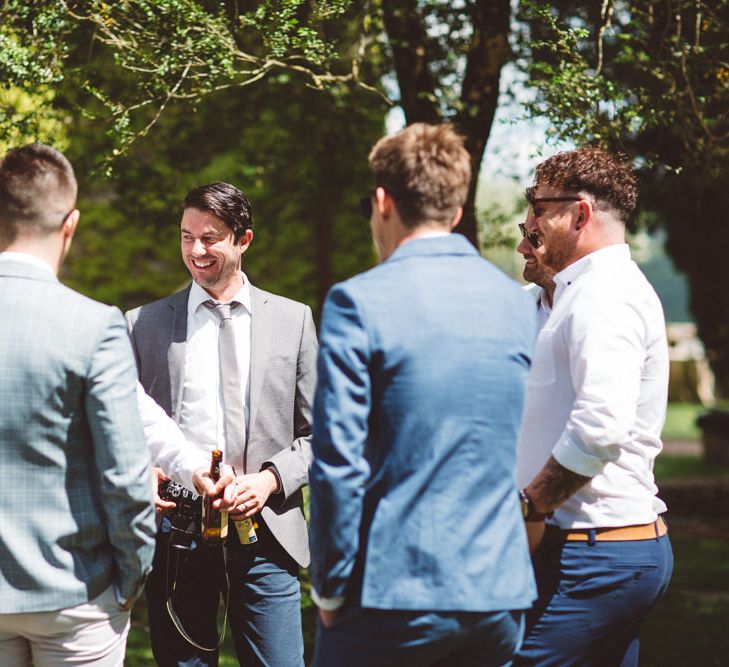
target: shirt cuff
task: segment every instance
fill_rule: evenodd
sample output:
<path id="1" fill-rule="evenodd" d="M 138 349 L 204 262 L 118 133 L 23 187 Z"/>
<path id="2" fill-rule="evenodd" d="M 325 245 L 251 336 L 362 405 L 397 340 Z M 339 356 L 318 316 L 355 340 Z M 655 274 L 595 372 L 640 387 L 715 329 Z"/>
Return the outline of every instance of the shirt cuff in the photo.
<path id="1" fill-rule="evenodd" d="M 561 466 L 579 475 L 590 478 L 594 477 L 602 471 L 605 465 L 605 461 L 589 452 L 584 444 L 564 431 L 552 451 L 552 455 Z"/>
<path id="2" fill-rule="evenodd" d="M 311 596 L 313 601 L 317 607 L 325 611 L 335 611 L 341 607 L 342 607 L 345 601 L 345 597 L 341 596 L 332 598 L 324 598 L 319 596 L 312 586 L 311 591 Z"/>

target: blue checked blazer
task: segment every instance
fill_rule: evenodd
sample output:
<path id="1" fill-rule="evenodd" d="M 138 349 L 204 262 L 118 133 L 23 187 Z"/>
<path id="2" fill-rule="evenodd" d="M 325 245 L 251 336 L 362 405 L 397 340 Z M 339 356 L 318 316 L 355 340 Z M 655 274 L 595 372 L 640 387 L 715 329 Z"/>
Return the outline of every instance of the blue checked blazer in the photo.
<path id="1" fill-rule="evenodd" d="M 484 260 L 462 236 L 454 234 L 405 242 L 384 264 L 333 287 L 325 303 L 320 335 L 319 378 L 314 406 L 313 464 L 310 472 L 312 583 L 320 598 L 344 598 L 350 604 L 379 609 L 483 612 L 529 608 L 536 593 L 515 480 L 516 450 L 524 404 L 525 388 L 535 336 L 535 311 L 533 302 L 517 284 Z"/>
<path id="2" fill-rule="evenodd" d="M 135 364 L 121 313 L 115 308 L 99 304 L 60 284 L 49 272 L 25 262 L 8 260 L 0 261 L 0 453 L 0 614 L 61 609 L 85 603 L 113 583 L 124 600 L 136 595 L 151 564 L 155 529 L 149 471 L 149 457 L 137 408 Z"/>

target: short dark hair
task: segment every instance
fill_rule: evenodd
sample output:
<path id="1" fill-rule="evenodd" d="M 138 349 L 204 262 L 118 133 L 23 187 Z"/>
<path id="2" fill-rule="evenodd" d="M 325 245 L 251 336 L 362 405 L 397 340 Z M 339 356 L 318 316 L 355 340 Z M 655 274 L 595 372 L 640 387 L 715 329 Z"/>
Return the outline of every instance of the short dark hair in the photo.
<path id="1" fill-rule="evenodd" d="M 471 176 L 471 160 L 462 139 L 449 124 L 432 125 L 416 122 L 394 135 L 384 137 L 375 144 L 369 156 L 369 163 L 374 175 L 375 184 L 385 189 L 394 199 L 403 224 L 408 227 L 415 227 L 427 221 L 434 221 L 444 225 L 451 222 L 456 212 L 466 202 Z"/>
<path id="2" fill-rule="evenodd" d="M 58 229 L 69 213 L 76 207 L 77 184 L 71 163 L 58 151 L 39 142 L 10 150 L 0 163 L 0 232 L 6 240 L 11 240 L 20 234 L 47 235 Z"/>
<path id="3" fill-rule="evenodd" d="M 558 153 L 538 165 L 535 172 L 535 188 L 546 185 L 559 188 L 572 193 L 584 192 L 593 196 L 598 208 L 610 209 L 623 223 L 627 223 L 636 207 L 638 194 L 638 179 L 633 168 L 624 155 L 611 153 L 591 146 L 575 150 Z M 527 192 L 527 199 L 533 190 L 531 187 Z"/>
<path id="4" fill-rule="evenodd" d="M 252 206 L 246 195 L 232 185 L 222 182 L 216 182 L 198 187 L 188 193 L 183 204 L 183 209 L 193 208 L 213 215 L 220 220 L 233 231 L 235 239 L 237 242 L 247 230 L 252 228 L 253 220 Z"/>

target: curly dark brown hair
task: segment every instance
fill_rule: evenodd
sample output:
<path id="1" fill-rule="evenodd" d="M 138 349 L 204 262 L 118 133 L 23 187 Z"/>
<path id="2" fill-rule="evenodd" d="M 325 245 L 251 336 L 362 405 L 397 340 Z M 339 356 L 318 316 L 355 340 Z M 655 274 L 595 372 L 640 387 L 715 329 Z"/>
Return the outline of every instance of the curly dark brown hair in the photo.
<path id="1" fill-rule="evenodd" d="M 385 189 L 395 201 L 403 224 L 409 227 L 414 227 L 429 221 L 445 225 L 451 222 L 458 208 L 465 203 L 470 182 L 471 164 L 469 153 L 465 149 L 462 137 L 448 124 L 433 125 L 422 123 L 415 123 L 394 135 L 381 138 L 370 151 L 369 163 L 374 175 L 375 184 Z"/>
<path id="2" fill-rule="evenodd" d="M 623 223 L 627 223 L 635 209 L 638 195 L 638 179 L 632 167 L 624 155 L 611 153 L 598 148 L 586 147 L 575 150 L 558 153 L 538 165 L 535 172 L 534 187 L 527 190 L 527 200 L 538 186 L 549 186 L 558 188 L 570 193 L 588 193 L 595 199 L 596 207 L 613 212 Z"/>

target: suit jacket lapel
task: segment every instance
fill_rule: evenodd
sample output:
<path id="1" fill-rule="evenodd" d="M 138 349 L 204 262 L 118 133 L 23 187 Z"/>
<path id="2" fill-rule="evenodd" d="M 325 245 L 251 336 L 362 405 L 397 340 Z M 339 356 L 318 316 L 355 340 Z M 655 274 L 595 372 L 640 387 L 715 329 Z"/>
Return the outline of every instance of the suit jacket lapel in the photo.
<path id="1" fill-rule="evenodd" d="M 170 342 L 167 355 L 170 383 L 172 414 L 174 420 L 179 424 L 184 385 L 185 359 L 187 328 L 187 309 L 190 287 L 171 297 L 170 306 L 172 310 L 172 320 L 170 330 Z"/>
<path id="2" fill-rule="evenodd" d="M 264 376 L 270 349 L 272 322 L 272 316 L 266 293 L 251 285 L 251 346 L 250 369 L 250 407 L 247 434 L 249 439 L 250 430 L 254 426 L 256 415 L 260 402 Z"/>

